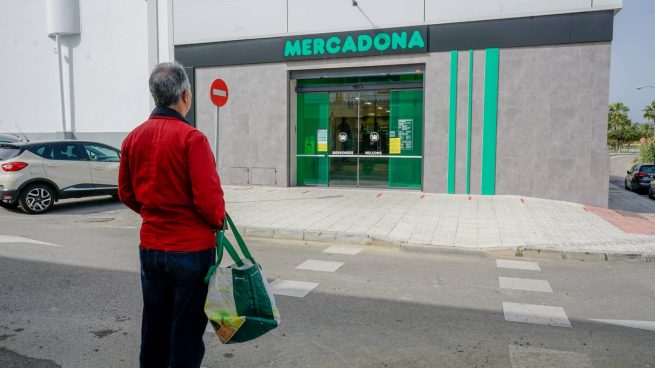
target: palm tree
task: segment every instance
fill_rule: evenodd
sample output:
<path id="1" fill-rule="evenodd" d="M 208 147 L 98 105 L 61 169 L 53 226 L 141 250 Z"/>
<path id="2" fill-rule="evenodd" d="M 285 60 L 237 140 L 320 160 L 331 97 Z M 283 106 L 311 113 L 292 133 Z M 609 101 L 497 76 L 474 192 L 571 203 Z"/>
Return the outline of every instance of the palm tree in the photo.
<path id="1" fill-rule="evenodd" d="M 650 105 L 647 105 L 643 111 L 644 113 L 643 115 L 644 119 L 653 121 L 654 127 L 655 125 L 655 101 L 652 101 Z"/>
<path id="2" fill-rule="evenodd" d="M 620 102 L 609 104 L 608 119 L 608 141 L 616 144 L 617 151 L 620 151 L 621 144 L 629 140 L 626 134 L 632 125 L 632 123 L 628 116 L 629 108 L 624 104 Z"/>
<path id="3" fill-rule="evenodd" d="M 608 121 L 608 130 L 616 130 L 629 125 L 628 113 L 630 109 L 624 104 L 619 102 L 609 104 Z"/>

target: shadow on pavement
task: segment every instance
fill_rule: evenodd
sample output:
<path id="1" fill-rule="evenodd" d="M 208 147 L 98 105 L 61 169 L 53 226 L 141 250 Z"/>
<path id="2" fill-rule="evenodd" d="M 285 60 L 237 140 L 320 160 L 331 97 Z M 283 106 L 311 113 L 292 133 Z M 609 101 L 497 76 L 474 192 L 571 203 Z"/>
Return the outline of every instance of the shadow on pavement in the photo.
<path id="1" fill-rule="evenodd" d="M 55 363 L 51 360 L 37 359 L 22 355 L 16 353 L 8 349 L 0 347 L 0 366 L 4 368 L 28 368 L 26 367 L 35 368 L 61 368 L 61 365 Z"/>
<path id="2" fill-rule="evenodd" d="M 485 310 L 443 305 L 437 300 L 429 305 L 399 300 L 392 295 L 387 299 L 339 295 L 341 288 L 324 285 L 304 298 L 276 297 L 283 317 L 279 328 L 257 340 L 237 345 L 221 345 L 211 333 L 204 336 L 207 351 L 203 365 L 209 367 L 367 367 L 459 367 L 511 367 L 508 347 L 548 349 L 586 354 L 597 368 L 646 366 L 655 360 L 655 333 L 595 323 L 583 320 L 571 320 L 572 328 L 553 327 L 504 321 L 500 295 L 492 299 Z M 0 361 L 17 358 L 14 354 L 37 357 L 68 367 L 137 367 L 141 300 L 138 272 L 122 272 L 0 257 L 0 285 L 5 295 L 0 301 L 0 331 L 12 331 L 12 335 L 0 343 Z"/>

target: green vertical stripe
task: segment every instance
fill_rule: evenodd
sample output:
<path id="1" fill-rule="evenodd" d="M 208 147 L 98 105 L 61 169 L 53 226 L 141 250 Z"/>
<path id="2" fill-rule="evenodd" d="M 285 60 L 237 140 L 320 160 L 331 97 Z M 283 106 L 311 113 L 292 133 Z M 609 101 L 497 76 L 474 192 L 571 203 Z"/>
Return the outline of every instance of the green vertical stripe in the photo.
<path id="1" fill-rule="evenodd" d="M 449 130 L 448 183 L 448 194 L 455 194 L 456 159 L 457 115 L 457 94 L 458 72 L 458 51 L 454 49 L 451 53 L 450 87 Z"/>
<path id="2" fill-rule="evenodd" d="M 472 109 L 473 73 L 473 61 L 474 53 L 472 49 L 469 52 L 469 71 L 468 78 L 469 76 L 468 85 L 468 112 L 467 135 L 467 148 L 466 171 L 466 180 L 465 193 L 470 195 L 470 182 L 471 160 L 471 145 L 472 123 Z"/>
<path id="3" fill-rule="evenodd" d="M 499 75 L 499 48 L 486 49 L 485 66 L 484 108 L 483 117 L 483 124 L 481 178 L 481 194 L 486 195 L 491 195 L 495 194 L 496 156 L 497 134 L 498 85 Z"/>

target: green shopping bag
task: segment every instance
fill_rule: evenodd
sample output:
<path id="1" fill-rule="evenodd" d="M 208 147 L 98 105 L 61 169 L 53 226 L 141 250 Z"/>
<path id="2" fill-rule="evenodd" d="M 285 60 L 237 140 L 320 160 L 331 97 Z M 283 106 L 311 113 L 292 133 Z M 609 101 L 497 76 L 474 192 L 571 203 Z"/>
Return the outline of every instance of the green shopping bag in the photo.
<path id="1" fill-rule="evenodd" d="M 262 274 L 260 265 L 254 260 L 237 229 L 228 214 L 222 230 L 217 234 L 217 263 L 211 267 L 205 279 L 209 287 L 204 310 L 217 336 L 222 343 L 232 343 L 249 341 L 258 337 L 277 327 L 280 322 L 280 315 L 270 288 L 266 279 Z M 244 257 L 240 258 L 235 249 L 225 236 L 226 224 L 228 222 Z M 225 249 L 236 264 L 224 268 L 219 266 Z"/>

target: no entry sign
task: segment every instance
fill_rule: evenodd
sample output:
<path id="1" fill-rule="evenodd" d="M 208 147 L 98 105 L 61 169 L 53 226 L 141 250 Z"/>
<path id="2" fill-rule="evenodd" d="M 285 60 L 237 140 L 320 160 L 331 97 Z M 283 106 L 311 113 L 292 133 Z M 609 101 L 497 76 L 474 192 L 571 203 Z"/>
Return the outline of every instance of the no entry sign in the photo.
<path id="1" fill-rule="evenodd" d="M 212 103 L 218 107 L 222 107 L 227 103 L 228 97 L 228 89 L 226 83 L 221 79 L 217 79 L 212 82 L 210 89 L 210 96 Z"/>

